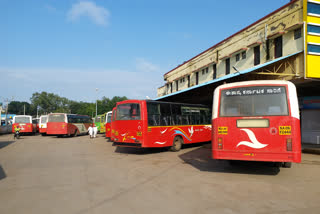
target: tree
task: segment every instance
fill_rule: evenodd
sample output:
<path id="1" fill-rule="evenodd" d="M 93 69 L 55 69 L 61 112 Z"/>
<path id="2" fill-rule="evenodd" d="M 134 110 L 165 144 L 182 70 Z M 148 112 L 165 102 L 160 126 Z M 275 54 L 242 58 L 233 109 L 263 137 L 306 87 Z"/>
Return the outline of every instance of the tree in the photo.
<path id="1" fill-rule="evenodd" d="M 70 112 L 69 104 L 70 102 L 67 98 L 61 97 L 55 94 L 51 93 L 43 92 L 39 93 L 37 92 L 32 95 L 31 99 L 30 99 L 32 104 L 35 108 L 39 108 L 39 111 L 43 113 L 57 112 L 61 112 L 68 113 Z"/>
<path id="2" fill-rule="evenodd" d="M 33 111 L 32 113 L 31 105 L 27 102 L 13 101 L 8 104 L 8 113 L 20 115 L 23 115 L 25 113 L 27 115 L 32 115 Z"/>

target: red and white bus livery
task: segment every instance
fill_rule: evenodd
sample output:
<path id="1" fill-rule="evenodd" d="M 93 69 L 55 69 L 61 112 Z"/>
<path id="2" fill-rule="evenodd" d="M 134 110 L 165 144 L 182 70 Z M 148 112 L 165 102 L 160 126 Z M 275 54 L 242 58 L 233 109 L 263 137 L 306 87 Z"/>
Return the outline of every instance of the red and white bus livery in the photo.
<path id="1" fill-rule="evenodd" d="M 47 126 L 48 115 L 42 115 L 41 117 L 40 115 L 39 128 L 39 133 L 44 136 L 45 134 L 46 136 Z"/>
<path id="2" fill-rule="evenodd" d="M 36 131 L 36 124 L 33 124 L 32 117 L 33 116 L 25 115 L 17 115 L 13 117 L 12 133 L 15 133 L 14 129 L 19 125 L 20 129 L 20 133 L 35 133 Z"/>
<path id="3" fill-rule="evenodd" d="M 105 134 L 106 138 L 109 138 L 110 140 L 111 136 L 111 125 L 112 111 L 110 111 L 106 113 L 105 122 L 105 130 L 106 130 Z"/>
<path id="4" fill-rule="evenodd" d="M 214 159 L 238 160 L 255 161 L 263 161 L 279 163 L 285 167 L 291 167 L 291 162 L 301 162 L 300 122 L 298 100 L 295 86 L 292 82 L 277 80 L 267 80 L 265 81 L 252 81 L 233 83 L 222 85 L 215 89 L 213 105 L 213 114 L 212 125 L 213 129 L 212 136 L 212 150 Z"/>
<path id="5" fill-rule="evenodd" d="M 92 120 L 89 116 L 83 115 L 70 114 L 60 113 L 52 113 L 48 115 L 47 130 L 47 134 L 49 135 L 64 136 L 76 136 L 79 134 L 87 134 L 89 126 L 92 124 Z"/>
<path id="6" fill-rule="evenodd" d="M 194 143 L 207 142 L 211 140 L 211 126 L 210 122 L 211 118 L 210 109 L 203 105 L 187 104 L 163 102 L 148 100 L 125 100 L 127 101 L 118 102 L 116 108 L 117 108 L 115 121 L 112 122 L 112 126 L 114 130 L 114 145 L 118 146 L 141 147 L 145 148 L 152 147 L 170 147 L 172 151 L 179 151 L 182 145 Z"/>

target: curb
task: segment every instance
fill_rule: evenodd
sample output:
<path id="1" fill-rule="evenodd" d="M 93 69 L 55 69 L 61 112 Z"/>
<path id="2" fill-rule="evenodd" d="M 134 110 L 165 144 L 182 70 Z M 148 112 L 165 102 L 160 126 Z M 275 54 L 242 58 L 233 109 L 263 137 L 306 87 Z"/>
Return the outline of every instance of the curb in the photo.
<path id="1" fill-rule="evenodd" d="M 309 148 L 306 148 L 302 149 L 302 151 L 303 153 L 314 154 L 320 155 L 320 149 Z"/>

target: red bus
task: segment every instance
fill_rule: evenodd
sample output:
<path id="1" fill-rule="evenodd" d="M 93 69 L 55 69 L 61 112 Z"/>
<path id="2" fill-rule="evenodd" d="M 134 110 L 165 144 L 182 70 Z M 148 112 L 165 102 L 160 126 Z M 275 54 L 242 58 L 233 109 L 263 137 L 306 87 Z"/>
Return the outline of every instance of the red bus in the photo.
<path id="1" fill-rule="evenodd" d="M 213 116 L 212 125 L 213 129 L 212 136 L 212 151 L 214 159 L 257 161 L 275 162 L 279 166 L 290 168 L 293 162 L 301 162 L 300 122 L 298 100 L 295 86 L 292 82 L 277 80 L 267 80 L 265 81 L 252 81 L 233 83 L 222 85 L 215 89 L 213 105 Z"/>
<path id="2" fill-rule="evenodd" d="M 112 111 L 111 124 L 110 126 L 111 130 L 111 134 L 110 139 L 113 143 L 114 140 L 115 134 L 113 123 L 114 124 L 113 122 L 115 121 L 116 113 L 116 107 L 114 107 Z"/>
<path id="3" fill-rule="evenodd" d="M 90 124 L 92 124 L 92 120 L 89 116 L 83 115 L 70 114 L 60 113 L 52 113 L 48 115 L 47 130 L 47 134 L 50 135 L 55 135 L 59 137 L 64 136 L 76 136 L 79 134 L 87 134 Z"/>
<path id="4" fill-rule="evenodd" d="M 115 132 L 114 145 L 119 146 L 140 147 L 144 148 L 159 147 L 170 147 L 170 151 L 179 151 L 183 144 L 187 144 L 203 142 L 207 142 L 211 140 L 211 118 L 210 109 L 203 105 L 162 102 L 149 100 L 128 100 L 117 103 L 116 119 L 111 123 Z"/>
<path id="5" fill-rule="evenodd" d="M 33 124 L 32 121 L 32 116 L 26 115 L 17 115 L 13 117 L 12 133 L 15 133 L 14 130 L 19 124 L 20 129 L 20 133 L 35 133 L 36 131 L 36 124 Z"/>
<path id="6" fill-rule="evenodd" d="M 106 138 L 109 138 L 110 140 L 111 134 L 111 125 L 112 111 L 110 111 L 106 113 L 105 122 L 105 134 Z"/>
<path id="7" fill-rule="evenodd" d="M 41 117 L 40 115 L 39 128 L 39 133 L 44 136 L 45 134 L 46 136 L 47 125 L 48 115 L 42 115 Z"/>

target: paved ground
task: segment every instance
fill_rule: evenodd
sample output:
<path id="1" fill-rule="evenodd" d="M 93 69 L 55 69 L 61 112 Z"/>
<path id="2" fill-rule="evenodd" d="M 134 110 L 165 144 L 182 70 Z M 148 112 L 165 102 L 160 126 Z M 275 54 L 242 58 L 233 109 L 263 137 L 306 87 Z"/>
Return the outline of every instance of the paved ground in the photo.
<path id="1" fill-rule="evenodd" d="M 230 166 L 227 162 L 212 160 L 209 145 L 187 148 L 175 153 L 164 150 L 141 150 L 125 148 L 115 148 L 101 136 L 96 139 L 90 140 L 88 136 L 84 136 L 72 138 L 62 138 L 35 136 L 24 136 L 19 141 L 13 141 L 12 135 L 1 135 L 0 140 L 0 214 L 26 213 L 39 214 L 57 213 L 84 214 L 89 213 L 150 214 L 159 213 L 163 214 L 180 213 L 186 214 L 221 213 L 282 213 L 319 213 L 320 207 L 320 155 L 304 154 L 302 164 L 294 164 L 292 169 L 274 168 L 267 164 L 255 163 Z"/>

